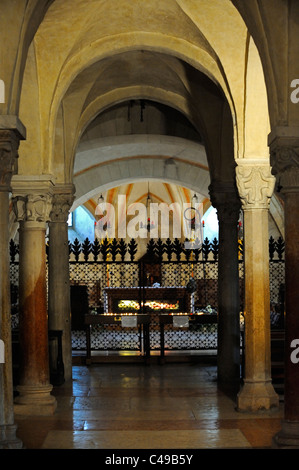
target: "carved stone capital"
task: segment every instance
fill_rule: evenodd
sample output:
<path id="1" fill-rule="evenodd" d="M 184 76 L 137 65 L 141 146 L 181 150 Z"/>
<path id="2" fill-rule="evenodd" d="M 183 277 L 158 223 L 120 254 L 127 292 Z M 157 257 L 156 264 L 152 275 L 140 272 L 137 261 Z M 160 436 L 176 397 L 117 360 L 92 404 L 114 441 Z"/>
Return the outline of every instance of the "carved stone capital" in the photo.
<path id="1" fill-rule="evenodd" d="M 69 212 L 74 200 L 74 189 L 73 185 L 68 186 L 58 187 L 54 189 L 54 193 L 52 201 L 52 209 L 50 215 L 50 221 L 56 223 L 54 222 L 66 223 L 68 218 Z"/>
<path id="2" fill-rule="evenodd" d="M 299 142 L 296 146 L 282 145 L 278 145 L 272 146 L 271 151 L 271 164 L 273 168 L 273 174 L 275 174 L 277 179 L 278 190 L 282 192 L 290 192 L 299 191 Z"/>
<path id="3" fill-rule="evenodd" d="M 19 142 L 19 138 L 15 132 L 11 130 L 0 129 L 0 191 L 11 191 L 11 181 L 12 177 L 17 171 L 17 165 Z"/>
<path id="4" fill-rule="evenodd" d="M 259 161 L 255 162 L 249 162 L 239 163 L 236 168 L 236 179 L 239 193 L 242 203 L 243 210 L 258 209 L 269 209 L 271 199 L 275 185 L 275 178 L 272 174 L 270 165 L 267 163 L 262 163 Z"/>
<path id="5" fill-rule="evenodd" d="M 36 224 L 46 224 L 50 219 L 50 213 L 52 205 L 51 202 L 51 196 L 48 194 L 36 194 L 32 193 L 25 196 L 20 195 L 13 198 L 13 205 L 15 214 L 18 221 L 26 222 L 30 222 L 31 225 Z"/>
<path id="6" fill-rule="evenodd" d="M 12 179 L 13 193 L 13 207 L 17 221 L 26 223 L 32 227 L 44 228 L 50 219 L 50 213 L 52 206 L 53 188 L 53 184 L 50 177 L 46 175 L 35 177 L 28 177 L 17 175 Z"/>
<path id="7" fill-rule="evenodd" d="M 235 184 L 231 183 L 216 182 L 212 182 L 209 188 L 210 197 L 212 205 L 216 208 L 219 222 L 236 224 L 238 220 L 241 207 L 240 199 Z"/>

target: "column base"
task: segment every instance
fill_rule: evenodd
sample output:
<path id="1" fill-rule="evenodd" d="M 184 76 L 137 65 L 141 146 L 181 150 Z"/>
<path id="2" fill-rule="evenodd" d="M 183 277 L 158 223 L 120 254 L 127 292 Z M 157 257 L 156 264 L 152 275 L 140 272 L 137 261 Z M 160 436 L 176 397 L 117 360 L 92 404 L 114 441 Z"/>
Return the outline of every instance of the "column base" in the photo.
<path id="1" fill-rule="evenodd" d="M 21 449 L 23 448 L 23 444 L 21 440 L 16 437 L 16 432 L 17 426 L 15 425 L 0 425 L 0 449 Z"/>
<path id="2" fill-rule="evenodd" d="M 14 405 L 14 410 L 15 414 L 24 415 L 49 416 L 54 414 L 57 406 L 56 398 L 49 394 L 52 390 L 52 385 L 42 386 L 18 386 L 17 389 L 21 395 L 15 398 Z"/>
<path id="3" fill-rule="evenodd" d="M 271 381 L 254 382 L 250 382 L 245 380 L 244 384 L 237 397 L 237 410 L 245 412 L 255 412 L 264 410 L 268 410 L 279 407 L 279 396 L 275 392 Z"/>
<path id="4" fill-rule="evenodd" d="M 294 448 L 295 449 L 299 448 L 299 421 L 293 421 L 283 420 L 282 423 L 282 429 L 273 437 L 272 446 L 273 448 L 290 449 Z"/>

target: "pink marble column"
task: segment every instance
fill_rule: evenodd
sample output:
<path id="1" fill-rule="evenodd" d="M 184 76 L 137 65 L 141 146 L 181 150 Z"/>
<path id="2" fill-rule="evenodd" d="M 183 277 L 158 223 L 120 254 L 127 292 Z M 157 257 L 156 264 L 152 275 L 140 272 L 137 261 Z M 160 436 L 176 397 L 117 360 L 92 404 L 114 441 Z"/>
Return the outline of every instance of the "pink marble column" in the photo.
<path id="1" fill-rule="evenodd" d="M 48 415 L 53 414 L 56 408 L 56 399 L 51 394 L 52 386 L 49 382 L 48 320 L 47 313 L 46 268 L 45 237 L 47 224 L 51 207 L 52 189 L 52 182 L 39 178 L 27 180 L 21 178 L 13 180 L 14 202 L 15 212 L 20 223 L 19 234 L 19 302 L 20 358 L 20 384 L 17 388 L 19 395 L 15 400 L 15 413 L 24 414 Z"/>
<path id="2" fill-rule="evenodd" d="M 1 216 L 0 221 L 0 314 L 0 338 L 4 345 L 4 363 L 0 363 L 0 449 L 9 448 L 22 448 L 22 443 L 16 436 L 16 426 L 14 422 L 13 391 L 12 372 L 11 329 L 10 276 L 9 272 L 10 268 L 9 251 L 9 194 L 12 174 L 14 173 L 18 156 L 17 153 L 20 138 L 18 133 L 10 130 L 2 129 L 0 132 L 0 212 Z"/>

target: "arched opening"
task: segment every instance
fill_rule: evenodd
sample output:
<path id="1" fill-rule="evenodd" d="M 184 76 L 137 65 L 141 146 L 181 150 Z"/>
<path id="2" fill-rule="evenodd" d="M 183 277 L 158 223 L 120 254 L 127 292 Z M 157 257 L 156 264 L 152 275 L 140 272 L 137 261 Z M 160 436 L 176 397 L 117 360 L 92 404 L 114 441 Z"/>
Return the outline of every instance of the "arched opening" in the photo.
<path id="1" fill-rule="evenodd" d="M 94 210 L 97 205 L 96 199 L 104 192 L 109 201 L 115 201 L 118 192 L 116 188 L 125 183 L 129 186 L 125 191 L 136 189 L 138 180 L 143 180 L 143 192 L 140 197 L 135 196 L 135 203 L 147 197 L 144 182 L 151 186 L 151 195 L 161 202 L 173 203 L 177 201 L 182 205 L 184 201 L 190 203 L 194 193 L 201 195 L 201 203 L 209 207 L 211 183 L 217 190 L 218 184 L 235 188 L 234 161 L 234 129 L 232 115 L 224 93 L 215 82 L 202 72 L 180 59 L 156 52 L 140 51 L 128 51 L 98 62 L 80 72 L 67 91 L 63 100 L 64 129 L 73 129 L 78 140 L 69 144 L 69 173 L 73 173 L 73 181 L 76 187 L 74 209 L 84 203 Z M 72 117 L 65 113 L 71 104 L 73 108 L 79 86 L 87 75 L 95 82 L 84 95 L 84 107 L 76 124 L 71 122 Z M 189 255 L 188 251 L 185 255 L 186 265 L 177 270 L 186 273 L 187 279 L 177 279 L 177 288 L 186 287 L 191 277 L 191 269 L 188 265 Z M 216 309 L 217 285 L 217 273 L 211 281 Z M 159 77 L 160 71 L 168 83 L 168 92 L 165 94 L 164 86 Z M 159 184 L 167 193 L 167 198 L 157 196 Z M 148 64 L 154 65 L 155 72 L 149 76 L 146 72 Z M 141 257 L 146 254 L 146 242 L 144 248 L 138 251 Z M 201 264 L 202 279 L 205 275 L 205 267 Z M 200 289 L 206 291 L 205 278 Z M 120 65 L 123 71 L 122 76 L 117 75 Z M 201 303 L 199 309 L 205 309 L 209 306 Z M 169 288 L 168 282 L 163 279 L 164 287 Z M 65 125 L 69 116 L 70 120 L 69 126 Z M 184 308 L 186 314 L 191 304 Z M 162 250 L 167 250 L 164 244 Z M 180 237 L 181 245 L 184 240 Z"/>

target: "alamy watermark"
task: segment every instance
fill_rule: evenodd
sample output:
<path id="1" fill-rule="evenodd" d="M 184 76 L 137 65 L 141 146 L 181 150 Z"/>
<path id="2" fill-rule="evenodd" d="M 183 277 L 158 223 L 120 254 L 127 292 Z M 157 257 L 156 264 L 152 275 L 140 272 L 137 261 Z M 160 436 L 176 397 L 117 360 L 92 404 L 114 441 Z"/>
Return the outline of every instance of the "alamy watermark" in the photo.
<path id="1" fill-rule="evenodd" d="M 0 340 L 0 364 L 3 364 L 5 361 L 5 349 L 3 340 Z"/>
<path id="2" fill-rule="evenodd" d="M 3 80 L 1 78 L 0 80 L 0 103 L 5 103 L 5 85 Z"/>
<path id="3" fill-rule="evenodd" d="M 184 237 L 186 249 L 200 248 L 203 240 L 203 227 L 202 223 L 203 207 L 202 203 L 183 203 L 183 205 L 177 203 L 173 203 L 169 205 L 165 203 L 151 203 L 148 205 L 141 203 L 136 203 L 132 204 L 127 207 L 125 195 L 119 195 L 116 207 L 112 204 L 105 202 L 99 203 L 96 208 L 95 214 L 98 219 L 95 225 L 95 236 L 100 239 L 109 238 L 109 239 L 118 238 L 159 238 L 163 239 Z"/>
<path id="4" fill-rule="evenodd" d="M 298 364 L 299 362 L 299 339 L 293 339 L 290 345 L 291 348 L 295 348 L 292 352 L 290 356 L 290 359 L 293 364 Z"/>
<path id="5" fill-rule="evenodd" d="M 290 88 L 295 88 L 295 90 L 291 92 L 290 98 L 292 102 L 292 103 L 296 104 L 299 103 L 299 79 L 293 79 L 290 86 L 292 87 Z"/>

